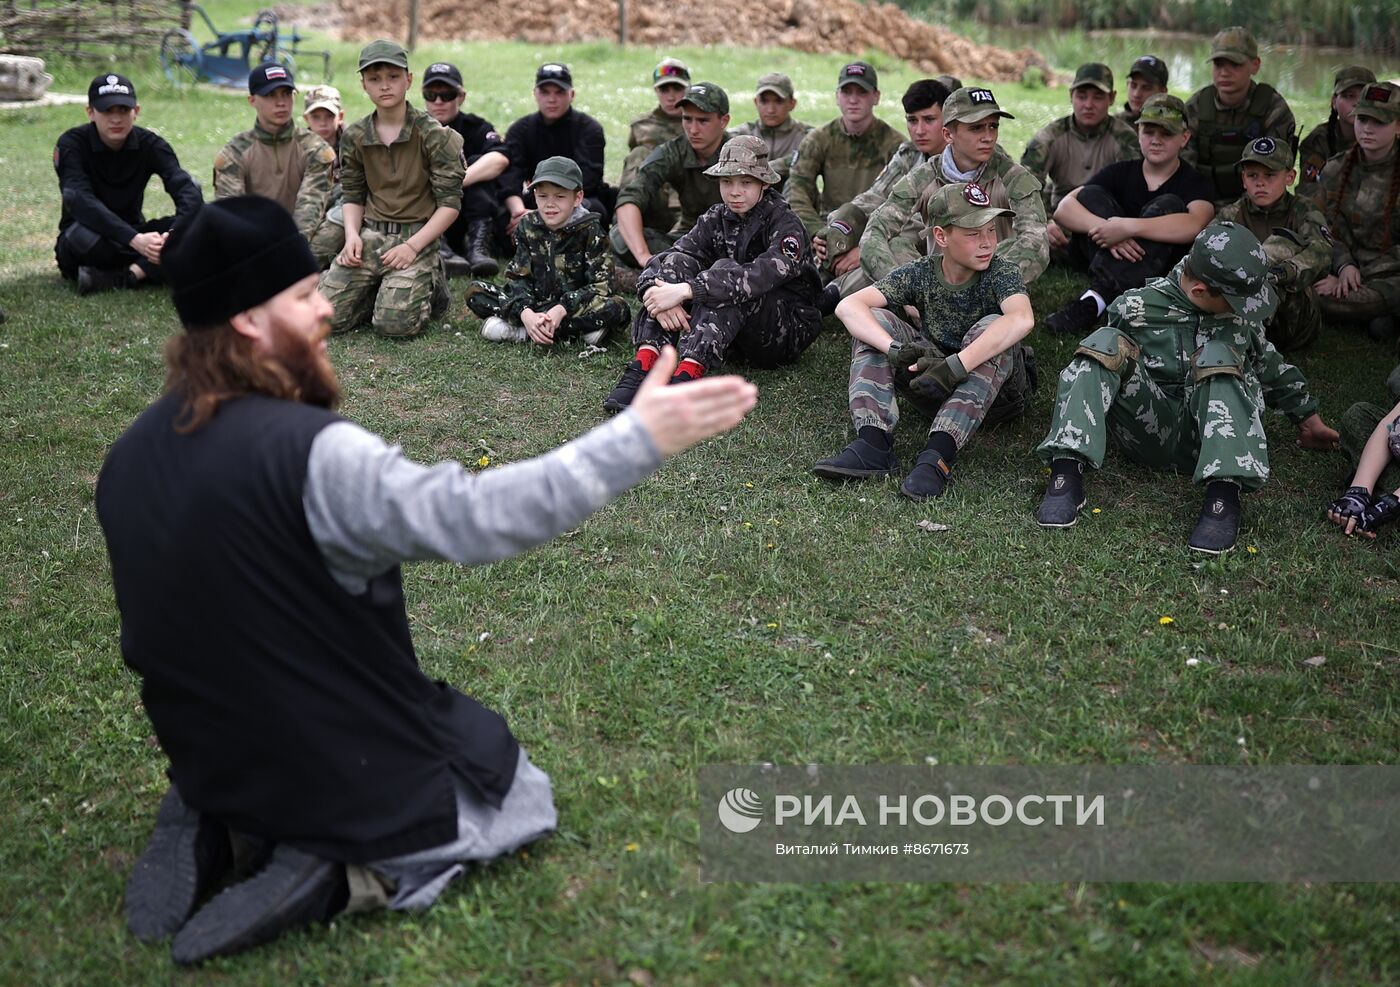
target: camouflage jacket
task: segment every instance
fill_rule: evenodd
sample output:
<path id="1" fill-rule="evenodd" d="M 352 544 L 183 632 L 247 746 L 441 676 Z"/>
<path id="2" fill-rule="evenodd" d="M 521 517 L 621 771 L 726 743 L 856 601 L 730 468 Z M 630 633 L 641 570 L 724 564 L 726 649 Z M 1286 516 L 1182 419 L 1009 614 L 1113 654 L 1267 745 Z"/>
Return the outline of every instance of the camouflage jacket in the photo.
<path id="1" fill-rule="evenodd" d="M 923 205 L 934 190 L 945 184 L 941 155 L 927 159 L 894 185 L 887 199 L 870 218 L 861 241 L 861 267 L 872 282 L 879 281 L 897 267 L 910 263 L 928 252 L 924 230 L 927 226 Z M 1046 216 L 1040 193 L 1040 183 L 998 146 L 977 177 L 994 205 L 1014 211 L 1015 219 L 997 221 L 999 240 L 996 253 L 1017 265 L 1024 283 L 1032 284 L 1049 264 Z"/>
<path id="2" fill-rule="evenodd" d="M 702 172 L 716 160 L 700 161 L 687 138 L 683 136 L 666 142 L 653 150 L 642 164 L 633 180 L 621 187 L 615 205 L 634 204 L 645 213 L 663 185 L 668 185 L 677 192 L 681 211 L 680 224 L 682 229 L 690 230 L 703 212 L 720 201 L 719 183 Z M 726 133 L 724 143 L 733 135 Z"/>
<path id="3" fill-rule="evenodd" d="M 722 203 L 712 207 L 670 248 L 654 255 L 638 279 L 637 292 L 639 297 L 658 280 L 689 282 L 695 304 L 716 308 L 746 303 L 765 293 L 784 286 L 812 305 L 821 289 L 805 229 L 775 187 L 770 187 L 753 209 L 740 217 Z M 704 269 L 692 279 L 673 274 L 675 258 L 686 254 Z M 717 262 L 726 260 L 736 262 L 715 268 Z"/>
<path id="4" fill-rule="evenodd" d="M 1327 163 L 1320 180 L 1320 192 L 1333 243 L 1333 270 L 1337 271 L 1349 264 L 1357 265 L 1364 278 L 1400 276 L 1400 201 L 1387 210 L 1394 168 L 1400 167 L 1400 144 L 1396 144 L 1387 158 L 1376 164 L 1367 164 L 1363 155 L 1358 155 L 1348 177 L 1345 189 L 1340 187 L 1349 154 L 1336 156 Z"/>
<path id="5" fill-rule="evenodd" d="M 233 137 L 216 155 L 213 172 L 215 199 L 258 193 L 277 200 L 292 214 L 298 230 L 306 237 L 314 230 L 332 203 L 337 181 L 337 152 L 310 130 L 297 128 L 292 121 L 275 135 L 267 133 L 255 122 L 254 127 Z"/>
<path id="6" fill-rule="evenodd" d="M 1104 166 L 1121 161 L 1141 158 L 1137 133 L 1134 127 L 1110 115 L 1090 133 L 1082 132 L 1075 125 L 1071 114 L 1046 125 L 1032 137 L 1019 163 L 1042 183 L 1042 201 L 1049 216 L 1061 200 Z"/>
<path id="7" fill-rule="evenodd" d="M 1129 104 L 1125 101 L 1121 110 L 1113 114 L 1115 118 L 1135 128 L 1140 112 L 1135 112 L 1131 110 Z"/>
<path id="8" fill-rule="evenodd" d="M 1298 187 L 1308 184 L 1315 184 L 1320 179 L 1322 171 L 1329 159 L 1337 154 L 1347 152 L 1355 143 L 1354 137 L 1348 140 L 1343 134 L 1333 132 L 1333 125 L 1329 120 L 1314 127 L 1300 143 L 1299 152 L 1299 170 Z"/>
<path id="9" fill-rule="evenodd" d="M 652 149 L 670 140 L 684 135 L 680 116 L 667 116 L 658 105 L 649 113 L 630 122 L 628 148 L 633 149 L 640 147 Z"/>
<path id="10" fill-rule="evenodd" d="M 1266 405 L 1287 415 L 1296 424 L 1316 412 L 1317 405 L 1299 368 L 1289 364 L 1265 338 L 1264 324 L 1277 307 L 1277 296 L 1270 292 L 1269 301 L 1248 319 L 1231 312 L 1211 314 L 1195 306 L 1180 286 L 1182 261 L 1167 276 L 1149 281 L 1144 287 L 1127 291 L 1109 305 L 1107 325 L 1132 339 L 1142 348 L 1137 361 L 1149 377 L 1170 397 L 1182 399 L 1192 382 L 1195 353 L 1210 340 L 1224 339 L 1241 359 L 1241 367 L 1257 374 Z"/>
<path id="11" fill-rule="evenodd" d="M 1191 133 L 1189 142 L 1182 152 L 1182 158 L 1213 183 L 1217 208 L 1230 203 L 1242 195 L 1243 187 L 1236 165 L 1248 144 L 1259 137 L 1268 136 L 1291 143 L 1296 135 L 1294 117 L 1284 97 L 1267 84 L 1251 82 L 1246 99 L 1239 107 L 1228 109 L 1220 106 L 1214 85 L 1208 85 L 1197 91 L 1186 103 L 1186 120 Z"/>
<path id="12" fill-rule="evenodd" d="M 541 313 L 560 303 L 569 315 L 574 315 L 596 299 L 607 299 L 610 295 L 614 261 L 598 215 L 579 206 L 563 228 L 556 232 L 549 229 L 536 211 L 530 211 L 522 219 L 515 233 L 516 252 L 505 273 L 504 299 L 500 316 L 518 324 L 525 308 Z"/>
<path id="13" fill-rule="evenodd" d="M 635 180 L 642 164 L 656 147 L 676 138 L 685 139 L 680 117 L 667 117 L 658 106 L 649 114 L 631 122 L 629 136 L 629 150 L 624 160 L 618 187 L 623 187 Z M 678 197 L 669 185 L 663 184 L 657 197 L 642 207 L 644 227 L 666 232 L 670 229 L 679 207 Z"/>
<path id="14" fill-rule="evenodd" d="M 1269 210 L 1259 209 L 1247 195 L 1220 210 L 1214 221 L 1234 221 L 1248 228 L 1263 245 L 1271 268 L 1278 274 L 1278 286 L 1284 289 L 1308 287 L 1329 273 L 1332 259 L 1332 245 L 1325 217 L 1312 201 L 1285 191 L 1284 196 Z M 1301 246 L 1289 237 L 1274 233 L 1276 229 L 1290 230 L 1303 242 Z"/>
<path id="15" fill-rule="evenodd" d="M 898 149 L 870 187 L 830 214 L 825 225 L 818 233 L 826 240 L 829 258 L 841 255 L 859 243 L 870 217 L 886 200 L 895 184 L 928 158 L 911 142 L 905 142 Z"/>
<path id="16" fill-rule="evenodd" d="M 365 206 L 365 218 L 390 222 L 423 222 L 439 207 L 460 209 L 465 168 L 462 137 L 456 131 L 441 125 L 430 115 L 409 104 L 405 106 L 405 120 L 399 134 L 389 146 L 382 142 L 375 127 L 376 111 L 346 126 L 340 141 L 342 194 L 344 203 Z"/>
<path id="17" fill-rule="evenodd" d="M 825 224 L 828 215 L 870 187 L 902 143 L 901 135 L 878 117 L 865 132 L 856 138 L 846 134 L 839 118 L 806 134 L 790 163 L 790 175 L 785 191 L 788 201 L 810 235 L 819 231 Z M 822 185 L 820 193 L 817 186 L 820 177 Z"/>
<path id="18" fill-rule="evenodd" d="M 806 135 L 813 129 L 812 125 L 789 118 L 783 125 L 775 128 L 763 127 L 760 120 L 743 124 L 733 130 L 734 135 L 756 136 L 765 141 L 769 148 L 770 166 L 784 182 L 789 178 L 791 157 L 799 148 Z"/>

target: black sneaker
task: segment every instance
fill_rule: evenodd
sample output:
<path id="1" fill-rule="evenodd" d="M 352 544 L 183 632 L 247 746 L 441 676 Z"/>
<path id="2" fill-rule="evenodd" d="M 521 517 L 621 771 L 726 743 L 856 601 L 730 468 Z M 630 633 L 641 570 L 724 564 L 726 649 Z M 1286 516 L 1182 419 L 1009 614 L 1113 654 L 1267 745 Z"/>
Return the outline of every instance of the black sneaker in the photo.
<path id="1" fill-rule="evenodd" d="M 825 317 L 833 314 L 841 299 L 841 293 L 838 284 L 834 281 L 825 286 L 819 297 L 817 307 L 821 316 Z"/>
<path id="2" fill-rule="evenodd" d="M 325 922 L 343 908 L 349 896 L 344 864 L 324 860 L 282 844 L 272 854 L 266 867 L 253 877 L 223 891 L 202 908 L 183 926 L 175 937 L 171 950 L 173 959 L 182 965 L 196 964 L 213 957 L 239 952 L 274 940 L 284 932 L 318 921 Z"/>
<path id="3" fill-rule="evenodd" d="M 77 284 L 78 295 L 85 295 L 103 292 L 127 287 L 130 282 L 128 270 L 110 270 L 81 265 L 78 269 Z"/>
<path id="4" fill-rule="evenodd" d="M 141 941 L 151 943 L 174 934 L 183 926 L 198 900 L 221 879 L 232 863 L 228 832 L 220 823 L 185 805 L 173 783 L 160 804 L 153 833 L 128 878 L 125 894 L 125 905 L 129 930 Z"/>
<path id="5" fill-rule="evenodd" d="M 605 399 L 602 405 L 606 413 L 613 414 L 621 412 L 631 404 L 646 375 L 639 360 L 633 359 L 624 370 L 617 384 Z"/>
<path id="6" fill-rule="evenodd" d="M 678 371 L 668 380 L 668 385 L 680 384 L 692 381 L 697 379 L 687 371 Z"/>
<path id="7" fill-rule="evenodd" d="M 869 442 L 858 437 L 836 456 L 819 461 L 812 468 L 813 473 L 822 478 L 832 480 L 871 479 L 890 475 L 898 471 L 899 465 L 893 450 L 881 449 Z"/>
<path id="8" fill-rule="evenodd" d="M 1215 555 L 1226 553 L 1233 549 L 1237 541 L 1242 511 L 1237 501 L 1208 492 L 1189 541 L 1189 546 L 1192 550 Z"/>
<path id="9" fill-rule="evenodd" d="M 1082 335 L 1095 324 L 1098 318 L 1097 306 L 1093 298 L 1084 297 L 1074 301 L 1047 317 L 1045 325 L 1050 332 L 1057 335 Z"/>
<path id="10" fill-rule="evenodd" d="M 917 501 L 921 501 L 940 497 L 944 492 L 951 473 L 951 469 L 936 449 L 924 449 L 916 459 L 916 464 L 900 486 L 900 494 Z"/>
<path id="11" fill-rule="evenodd" d="M 1049 480 L 1045 493 L 1036 513 L 1036 520 L 1040 526 L 1050 528 L 1068 528 L 1076 523 L 1079 512 L 1085 504 L 1082 473 L 1078 469 L 1053 473 Z"/>

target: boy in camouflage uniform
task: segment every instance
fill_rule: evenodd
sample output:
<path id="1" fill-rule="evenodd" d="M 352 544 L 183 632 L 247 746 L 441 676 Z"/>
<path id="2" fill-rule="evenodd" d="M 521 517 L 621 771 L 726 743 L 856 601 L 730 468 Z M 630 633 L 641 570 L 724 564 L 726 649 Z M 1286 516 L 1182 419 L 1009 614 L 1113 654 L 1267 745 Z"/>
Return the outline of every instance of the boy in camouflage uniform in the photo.
<path id="1" fill-rule="evenodd" d="M 1168 66 L 1159 58 L 1152 55 L 1144 55 L 1135 60 L 1128 74 L 1128 96 L 1122 110 L 1115 115 L 1118 119 L 1134 127 L 1144 105 L 1152 96 L 1168 91 Z"/>
<path id="2" fill-rule="evenodd" d="M 1284 361 L 1264 337 L 1263 326 L 1276 307 L 1276 296 L 1267 282 L 1268 256 L 1250 230 L 1233 223 L 1214 223 L 1198 234 L 1187 257 L 1167 276 L 1121 295 L 1109 308 L 1109 323 L 1085 338 L 1061 376 L 1048 435 L 1036 451 L 1051 467 L 1051 476 L 1035 518 L 1042 527 L 1071 527 L 1084 504 L 1083 467 L 1101 468 L 1110 435 L 1130 458 L 1149 467 L 1191 471 L 1195 481 L 1206 485 L 1203 507 L 1189 542 L 1191 549 L 1215 555 L 1229 550 L 1236 544 L 1241 516 L 1240 492 L 1257 489 L 1269 478 L 1268 453 L 1261 413 L 1266 404 L 1286 413 L 1299 427 L 1299 443 L 1306 448 L 1336 448 L 1339 435 L 1323 423 L 1301 372 Z"/>
<path id="3" fill-rule="evenodd" d="M 515 258 L 507 268 L 505 290 L 487 282 L 473 282 L 466 299 L 469 309 L 483 320 L 482 336 L 490 341 L 531 342 L 546 346 L 578 336 L 589 346 L 602 345 L 611 331 L 626 324 L 631 313 L 623 299 L 610 295 L 612 261 L 599 216 L 583 208 L 583 176 L 576 161 L 557 155 L 539 163 L 530 186 L 537 205 L 517 226 Z"/>
<path id="4" fill-rule="evenodd" d="M 1236 165 L 1246 146 L 1258 137 L 1268 136 L 1293 146 L 1296 128 L 1293 115 L 1284 97 L 1269 85 L 1251 80 L 1260 68 L 1257 41 L 1245 27 L 1230 27 L 1214 35 L 1211 47 L 1212 83 L 1197 91 L 1186 103 L 1187 123 L 1192 137 L 1182 157 L 1212 182 L 1215 190 L 1214 201 L 1218 208 L 1236 200 L 1243 192 Z"/>
<path id="5" fill-rule="evenodd" d="M 313 253 L 324 271 L 344 247 L 344 227 L 342 197 L 340 182 L 340 142 L 345 128 L 340 90 L 328 85 L 316 85 L 305 90 L 303 119 L 309 129 L 329 145 L 336 152 L 332 172 L 332 189 L 329 206 L 325 216 L 309 238 Z"/>
<path id="6" fill-rule="evenodd" d="M 1032 137 L 1019 163 L 1041 182 L 1043 203 L 1048 216 L 1053 216 L 1054 210 L 1067 194 L 1108 164 L 1141 158 L 1136 128 L 1110 115 L 1116 94 L 1112 70 L 1103 63 L 1088 63 L 1080 66 L 1070 86 L 1072 113 L 1048 123 Z M 1069 245 L 1069 238 L 1052 219 L 1046 225 L 1051 250 L 1062 250 Z"/>
<path id="7" fill-rule="evenodd" d="M 680 359 L 671 383 L 685 383 L 705 375 L 726 358 L 738 358 L 756 367 L 769 368 L 795 361 L 820 332 L 821 321 L 814 305 L 820 284 L 802 225 L 775 187 L 779 178 L 769 165 L 766 145 L 760 138 L 739 135 L 723 145 L 718 162 L 704 172 L 718 181 L 723 202 L 709 209 L 673 247 L 653 257 L 638 279 L 638 294 L 643 305 L 632 326 L 637 352 L 603 405 L 612 414 L 627 408 L 664 345 L 676 345 Z"/>
<path id="8" fill-rule="evenodd" d="M 684 136 L 679 102 L 692 82 L 688 65 L 678 59 L 667 57 L 657 64 L 652 73 L 652 87 L 658 102 L 651 112 L 632 121 L 629 126 L 628 148 L 618 185 L 620 189 L 634 181 L 642 164 L 654 149 L 671 140 Z M 653 198 L 642 210 L 644 227 L 669 232 L 679 215 L 680 204 L 676 191 L 668 185 L 662 185 Z"/>
<path id="9" fill-rule="evenodd" d="M 781 72 L 767 73 L 758 79 L 754 100 L 759 119 L 734 128 L 734 134 L 760 137 L 768 145 L 771 169 L 785 182 L 789 176 L 791 159 L 813 126 L 793 119 L 791 114 L 797 103 L 791 78 Z"/>
<path id="10" fill-rule="evenodd" d="M 1381 407 L 1370 403 L 1360 402 L 1351 406 L 1340 421 L 1341 446 L 1351 460 L 1355 471 L 1349 488 L 1326 508 L 1329 520 L 1343 527 L 1346 535 L 1360 534 L 1374 539 L 1379 528 L 1400 518 L 1400 403 L 1387 412 Z M 1386 489 L 1392 492 L 1375 496 L 1376 489 Z"/>
<path id="11" fill-rule="evenodd" d="M 1344 67 L 1335 74 L 1331 109 L 1328 120 L 1315 126 L 1303 139 L 1299 148 L 1299 162 L 1301 170 L 1300 193 L 1306 185 L 1313 191 L 1328 160 L 1334 156 L 1348 151 L 1355 145 L 1354 122 L 1354 108 L 1365 86 L 1377 81 L 1373 71 L 1363 66 L 1354 65 Z"/>
<path id="12" fill-rule="evenodd" d="M 358 59 L 362 85 L 376 107 L 371 114 L 348 127 L 342 139 L 342 186 L 346 244 L 321 281 L 320 289 L 333 306 L 332 331 L 342 333 L 368 321 L 382 335 L 401 337 L 420 333 L 444 296 L 438 240 L 459 214 L 464 174 L 461 137 L 405 101 L 412 79 L 405 50 L 395 43 L 377 39 L 363 48 Z"/>
<path id="13" fill-rule="evenodd" d="M 951 91 L 937 80 L 923 79 L 912 83 L 901 98 L 909 140 L 901 145 L 871 186 L 828 216 L 825 225 L 813 238 L 813 248 L 819 263 L 830 261 L 829 267 L 837 278 L 823 293 L 822 314 L 830 314 L 839 299 L 872 284 L 860 267 L 860 241 L 870 217 L 886 200 L 895 184 L 916 167 L 942 152 L 946 143 L 943 126 L 943 107 Z"/>
<path id="14" fill-rule="evenodd" d="M 1280 296 L 1278 310 L 1265 326 L 1268 341 L 1285 353 L 1308 346 L 1318 337 L 1321 321 L 1313 284 L 1330 271 L 1332 248 L 1324 216 L 1312 202 L 1288 192 L 1296 177 L 1291 147 L 1266 136 L 1253 141 L 1241 159 L 1240 166 L 1245 192 L 1241 199 L 1219 211 L 1219 219 L 1238 223 L 1248 228 L 1261 242 L 1268 258 L 1270 279 Z"/>
<path id="15" fill-rule="evenodd" d="M 876 70 L 869 63 L 858 61 L 845 65 L 838 77 L 836 97 L 841 116 L 822 127 L 814 129 L 804 137 L 790 164 L 790 174 L 785 194 L 794 212 L 802 222 L 809 235 L 815 235 L 825 226 L 827 216 L 870 187 L 902 143 L 900 134 L 873 114 L 880 97 Z"/>
<path id="16" fill-rule="evenodd" d="M 1016 265 L 1024 283 L 1030 285 L 1048 267 L 1049 257 L 1045 213 L 1038 180 L 1010 158 L 997 142 L 1001 118 L 1015 119 L 1013 115 L 1001 109 L 990 89 L 964 88 L 954 91 L 943 104 L 945 146 L 942 153 L 915 167 L 894 185 L 885 203 L 871 216 L 861 240 L 861 267 L 873 284 L 899 266 L 916 261 L 929 250 L 923 231 L 929 226 L 923 210 L 928 199 L 944 184 L 972 181 L 982 187 L 997 208 L 1011 209 L 1013 219 L 999 218 L 997 253 Z"/>
<path id="17" fill-rule="evenodd" d="M 216 155 L 213 174 L 215 199 L 254 194 L 273 199 L 291 213 L 299 231 L 309 240 L 320 225 L 332 201 L 336 155 L 334 149 L 310 130 L 298 128 L 292 119 L 296 92 L 293 74 L 280 64 L 264 63 L 248 74 L 249 102 L 257 113 L 253 128 L 234 136 Z"/>
<path id="18" fill-rule="evenodd" d="M 942 496 L 958 452 L 984 422 L 994 424 L 1024 413 L 1030 388 L 1021 341 L 1035 326 L 1031 303 L 1016 266 L 995 254 L 997 218 L 1009 218 L 1010 210 L 994 207 L 988 195 L 977 184 L 958 183 L 941 186 L 928 203 L 938 254 L 896 269 L 878 284 L 860 290 L 841 302 L 836 312 L 853 338 L 848 398 L 858 437 L 837 456 L 817 462 L 813 473 L 831 481 L 889 476 L 899 468 L 892 446 L 899 413 L 895 390 L 902 391 L 933 418 L 926 445 L 899 491 L 916 501 Z M 897 315 L 912 305 L 925 328 L 919 332 Z"/>

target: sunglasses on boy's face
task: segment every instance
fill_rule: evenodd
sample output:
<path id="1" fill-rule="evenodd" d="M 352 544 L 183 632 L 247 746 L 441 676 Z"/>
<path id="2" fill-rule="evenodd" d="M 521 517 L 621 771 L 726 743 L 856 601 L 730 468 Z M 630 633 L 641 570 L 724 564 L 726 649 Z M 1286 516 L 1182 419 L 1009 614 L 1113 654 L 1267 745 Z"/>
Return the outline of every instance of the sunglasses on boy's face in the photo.
<path id="1" fill-rule="evenodd" d="M 454 101 L 457 97 L 456 91 L 440 90 L 423 91 L 423 97 L 426 102 L 442 102 L 442 103 Z"/>

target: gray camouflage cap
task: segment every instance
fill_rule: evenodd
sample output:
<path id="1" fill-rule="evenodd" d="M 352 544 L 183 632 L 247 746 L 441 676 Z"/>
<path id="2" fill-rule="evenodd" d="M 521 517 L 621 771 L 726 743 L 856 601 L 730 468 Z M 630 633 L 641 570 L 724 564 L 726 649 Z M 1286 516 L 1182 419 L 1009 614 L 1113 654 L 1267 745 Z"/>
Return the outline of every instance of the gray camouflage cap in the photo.
<path id="1" fill-rule="evenodd" d="M 770 167 L 768 146 L 761 138 L 745 135 L 732 137 L 721 149 L 717 162 L 703 171 L 705 175 L 716 178 L 745 176 L 754 178 L 769 185 L 780 183 L 781 177 Z"/>
<path id="2" fill-rule="evenodd" d="M 1079 67 L 1070 86 L 1071 91 L 1084 86 L 1090 86 L 1106 93 L 1114 93 L 1114 79 L 1112 71 L 1105 63 L 1087 63 Z"/>
<path id="3" fill-rule="evenodd" d="M 951 93 L 959 89 L 963 88 L 963 83 L 958 77 L 948 74 L 936 76 L 934 80 L 945 86 Z"/>
<path id="4" fill-rule="evenodd" d="M 935 227 L 956 227 L 976 229 L 991 221 L 1003 216 L 1014 218 L 1014 211 L 993 206 L 986 191 L 976 183 L 954 183 L 940 187 L 928 200 L 927 209 L 929 225 L 923 233 L 927 234 Z"/>
<path id="5" fill-rule="evenodd" d="M 1189 266 L 1194 276 L 1220 292 L 1237 316 L 1259 322 L 1272 308 L 1273 294 L 1267 283 L 1268 261 L 1264 248 L 1248 228 L 1230 221 L 1217 221 L 1206 227 L 1194 240 L 1189 255 Z"/>
<path id="6" fill-rule="evenodd" d="M 713 113 L 723 116 L 729 114 L 730 106 L 727 94 L 720 86 L 710 82 L 699 82 L 690 85 L 678 105 L 690 104 L 702 112 Z"/>
<path id="7" fill-rule="evenodd" d="M 994 115 L 1014 120 L 1013 115 L 1000 108 L 991 90 L 977 87 L 964 87 L 955 91 L 945 100 L 943 117 L 945 125 L 954 122 L 974 123 Z"/>
<path id="8" fill-rule="evenodd" d="M 1212 39 L 1209 60 L 1213 61 L 1218 58 L 1223 58 L 1238 64 L 1244 64 L 1259 57 L 1256 39 L 1248 29 L 1242 26 L 1233 26 L 1218 32 Z"/>
<path id="9" fill-rule="evenodd" d="M 790 77 L 780 72 L 772 72 L 761 76 L 758 80 L 755 95 L 761 95 L 766 92 L 773 92 L 785 101 L 794 98 L 794 88 Z"/>
<path id="10" fill-rule="evenodd" d="M 1400 88 L 1390 83 L 1375 83 L 1366 86 L 1355 106 L 1354 115 L 1367 117 L 1378 120 L 1383 123 L 1389 123 L 1400 120 Z"/>
<path id="11" fill-rule="evenodd" d="M 1167 93 L 1157 93 L 1144 102 L 1140 115 L 1136 122 L 1138 129 L 1147 124 L 1157 125 L 1175 135 L 1181 135 L 1187 128 L 1185 105 L 1180 98 Z"/>
<path id="12" fill-rule="evenodd" d="M 1279 140 L 1267 136 L 1256 139 L 1247 146 L 1236 167 L 1242 168 L 1248 162 L 1258 163 L 1273 171 L 1282 171 L 1294 168 L 1295 155 L 1292 143 L 1287 140 Z"/>
<path id="13" fill-rule="evenodd" d="M 542 160 L 537 166 L 530 184 L 531 189 L 538 184 L 547 183 L 557 185 L 567 190 L 576 190 L 582 188 L 582 175 L 580 166 L 573 160 L 564 156 L 554 156 Z"/>

